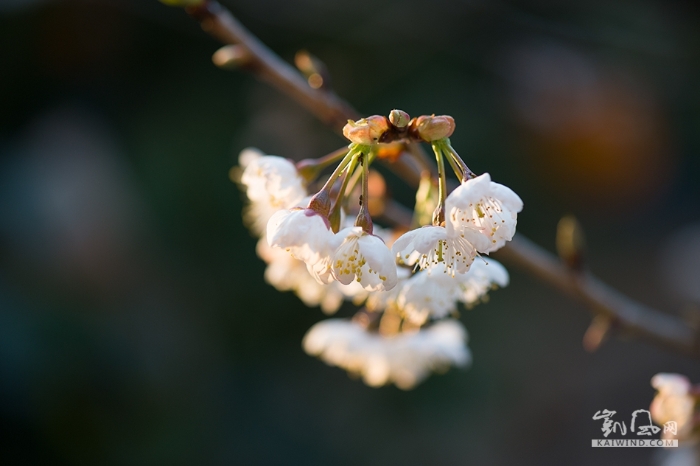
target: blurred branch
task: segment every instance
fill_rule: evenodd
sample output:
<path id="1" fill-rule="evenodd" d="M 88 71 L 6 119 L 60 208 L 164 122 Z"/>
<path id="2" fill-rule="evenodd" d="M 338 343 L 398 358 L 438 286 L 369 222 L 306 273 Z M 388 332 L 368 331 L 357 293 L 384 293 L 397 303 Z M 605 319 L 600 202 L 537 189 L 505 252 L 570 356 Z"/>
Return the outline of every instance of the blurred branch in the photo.
<path id="1" fill-rule="evenodd" d="M 635 301 L 607 285 L 590 273 L 577 273 L 571 270 L 555 256 L 519 234 L 508 245 L 498 252 L 497 258 L 503 261 L 517 266 L 572 297 L 583 302 L 597 315 L 603 315 L 609 318 L 615 326 L 641 338 L 679 352 L 696 357 L 700 357 L 695 330 L 679 318 L 658 311 Z"/>
<path id="2" fill-rule="evenodd" d="M 294 99 L 325 123 L 339 132 L 349 119 L 356 120 L 360 118 L 358 113 L 335 94 L 324 89 L 313 89 L 297 70 L 274 53 L 244 27 L 232 14 L 216 1 L 204 1 L 196 6 L 187 7 L 186 11 L 201 24 L 203 30 L 225 44 L 239 46 L 246 50 L 249 60 L 243 67 L 256 76 Z"/>
<path id="3" fill-rule="evenodd" d="M 558 258 L 519 234 L 496 255 L 500 260 L 519 267 L 573 298 L 589 306 L 596 316 L 603 316 L 615 326 L 648 341 L 694 357 L 700 357 L 700 351 L 695 330 L 682 320 L 636 302 L 607 285 L 589 273 L 574 271 L 561 262 Z M 200 23 L 204 30 L 225 44 L 239 46 L 245 51 L 246 61 L 241 67 L 294 99 L 325 123 L 338 132 L 348 119 L 357 120 L 360 114 L 329 89 L 313 89 L 300 73 L 269 49 L 253 35 L 224 8 L 217 1 L 205 1 L 187 8 L 187 12 Z M 420 167 L 402 160 L 408 158 L 400 157 L 396 163 L 401 172 L 418 180 L 420 176 Z"/>

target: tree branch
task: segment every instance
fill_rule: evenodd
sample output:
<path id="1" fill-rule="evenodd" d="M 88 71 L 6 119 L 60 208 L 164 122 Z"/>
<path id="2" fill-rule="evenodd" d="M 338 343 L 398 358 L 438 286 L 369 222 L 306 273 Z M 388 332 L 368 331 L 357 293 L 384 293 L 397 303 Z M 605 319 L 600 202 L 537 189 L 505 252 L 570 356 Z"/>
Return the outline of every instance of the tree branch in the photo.
<path id="1" fill-rule="evenodd" d="M 498 259 L 527 271 L 541 280 L 587 305 L 596 314 L 601 314 L 611 319 L 614 325 L 649 341 L 694 357 L 700 357 L 695 330 L 678 318 L 653 309 L 635 301 L 612 288 L 591 274 L 575 272 L 562 263 L 556 256 L 548 252 L 520 234 L 516 235 L 510 243 L 495 254 Z"/>
<path id="2" fill-rule="evenodd" d="M 653 343 L 700 359 L 697 331 L 681 319 L 661 312 L 636 302 L 602 282 L 591 274 L 575 273 L 554 256 L 518 233 L 513 240 L 496 255 L 499 259 L 525 270 L 551 286 L 587 305 L 597 315 L 602 315 L 610 319 L 614 325 Z M 285 62 L 261 42 L 217 2 L 204 0 L 200 5 L 188 7 L 187 12 L 200 23 L 204 30 L 225 44 L 236 45 L 244 48 L 248 61 L 242 66 L 256 76 L 294 99 L 334 130 L 339 131 L 348 119 L 357 120 L 360 114 L 329 89 L 312 89 L 298 71 Z M 402 156 L 397 162 L 403 172 L 409 172 L 418 180 L 420 168 L 414 164 L 402 162 Z"/>
<path id="3" fill-rule="evenodd" d="M 204 1 L 185 10 L 202 25 L 203 30 L 225 44 L 237 44 L 244 47 L 250 62 L 244 66 L 257 77 L 293 98 L 323 122 L 339 132 L 349 119 L 356 120 L 360 118 L 359 113 L 335 94 L 324 89 L 313 89 L 296 69 L 284 61 L 245 28 L 232 14 L 216 1 Z"/>

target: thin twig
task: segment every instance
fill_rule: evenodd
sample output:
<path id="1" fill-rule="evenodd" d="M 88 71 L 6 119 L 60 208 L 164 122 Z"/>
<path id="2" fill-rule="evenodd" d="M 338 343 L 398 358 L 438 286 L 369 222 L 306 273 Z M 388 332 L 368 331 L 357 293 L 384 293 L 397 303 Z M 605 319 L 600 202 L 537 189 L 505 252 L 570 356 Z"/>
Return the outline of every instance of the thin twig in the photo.
<path id="1" fill-rule="evenodd" d="M 215 0 L 205 0 L 197 6 L 187 7 L 186 11 L 199 22 L 203 30 L 226 45 L 238 45 L 245 49 L 250 60 L 243 67 L 253 75 L 294 99 L 323 122 L 340 134 L 348 120 L 359 120 L 360 114 L 332 91 L 325 89 L 313 89 L 297 70 L 278 56 L 249 31 L 224 7 Z M 413 180 L 419 180 L 419 174 L 412 176 L 415 169 L 405 157 L 400 157 L 394 163 L 397 169 L 406 172 L 409 179 L 413 176 Z"/>
<path id="2" fill-rule="evenodd" d="M 223 43 L 232 45 L 237 44 L 245 48 L 251 58 L 246 67 L 255 75 L 294 99 L 329 126 L 339 131 L 346 124 L 348 119 L 357 120 L 360 116 L 354 109 L 335 94 L 322 89 L 313 89 L 297 70 L 280 58 L 244 27 L 232 14 L 216 1 L 205 1 L 198 5 L 187 8 L 187 12 L 200 23 L 203 29 Z"/>
<path id="3" fill-rule="evenodd" d="M 515 238 L 496 255 L 500 260 L 519 267 L 573 298 L 583 302 L 597 315 L 604 315 L 610 318 L 616 326 L 650 342 L 698 358 L 700 353 L 696 331 L 681 319 L 656 310 L 636 302 L 589 274 L 575 274 L 557 258 L 518 233 Z M 249 51 L 250 61 L 245 68 L 251 73 L 294 99 L 334 130 L 339 131 L 348 119 L 356 120 L 360 114 L 331 91 L 311 88 L 301 74 L 270 50 L 233 17 L 231 13 L 215 1 L 205 1 L 199 5 L 187 8 L 188 13 L 199 22 L 204 30 L 225 44 L 237 44 Z M 411 158 L 402 157 L 397 160 L 399 171 L 409 172 L 415 179 L 419 179 L 421 168 L 407 161 Z"/>

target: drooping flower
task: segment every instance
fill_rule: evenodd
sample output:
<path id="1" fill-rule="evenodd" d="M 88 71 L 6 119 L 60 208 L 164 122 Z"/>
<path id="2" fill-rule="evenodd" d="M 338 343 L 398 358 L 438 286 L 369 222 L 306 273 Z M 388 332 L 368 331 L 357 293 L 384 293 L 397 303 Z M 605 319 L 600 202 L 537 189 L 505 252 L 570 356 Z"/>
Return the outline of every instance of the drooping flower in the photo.
<path id="1" fill-rule="evenodd" d="M 249 148 L 242 151 L 239 157 L 239 164 L 244 169 L 238 181 L 244 190 L 249 202 L 245 210 L 244 215 L 247 224 L 256 235 L 264 234 L 267 223 L 272 215 L 279 210 L 299 206 L 307 194 L 302 179 L 299 175 L 293 163 L 281 157 L 265 155 L 258 150 Z"/>
<path id="2" fill-rule="evenodd" d="M 662 426 L 668 422 L 676 422 L 677 436 L 663 434 L 665 437 L 687 439 L 693 428 L 693 419 L 697 401 L 695 397 L 691 395 L 691 384 L 687 377 L 679 374 L 665 373 L 659 373 L 654 376 L 651 381 L 652 386 L 658 391 L 650 407 L 650 411 L 653 421 Z"/>
<path id="3" fill-rule="evenodd" d="M 239 161 L 245 165 L 240 181 L 247 188 L 246 194 L 252 201 L 267 201 L 272 205 L 276 205 L 280 209 L 285 208 L 288 204 L 300 201 L 306 194 L 302 178 L 298 174 L 296 167 L 291 161 L 281 157 L 269 155 L 259 155 L 255 157 L 255 151 L 246 150 L 239 157 Z"/>
<path id="4" fill-rule="evenodd" d="M 456 277 L 446 272 L 445 263 L 438 263 L 431 274 L 427 271 L 420 271 L 404 283 L 397 299 L 398 307 L 408 320 L 419 325 L 423 324 L 432 316 L 436 318 L 444 317 L 455 311 L 460 293 Z"/>
<path id="5" fill-rule="evenodd" d="M 495 260 L 477 260 L 466 273 L 453 275 L 449 273 L 445 263 L 440 263 L 433 268 L 432 273 L 425 271 L 420 271 L 403 283 L 400 291 L 397 296 L 397 307 L 405 316 L 408 320 L 417 325 L 421 325 L 429 319 L 441 319 L 457 311 L 457 304 L 461 302 L 468 306 L 475 304 L 481 299 L 495 286 L 506 286 L 508 282 L 508 274 L 504 267 Z"/>
<path id="6" fill-rule="evenodd" d="M 361 227 L 352 227 L 340 231 L 337 236 L 344 240 L 333 254 L 331 263 L 332 267 L 332 273 L 336 280 L 346 285 L 355 280 L 361 284 L 365 289 L 371 291 L 390 290 L 397 284 L 397 274 L 395 260 L 389 249 L 379 237 L 365 232 Z"/>
<path id="7" fill-rule="evenodd" d="M 417 262 L 421 269 L 431 269 L 440 264 L 444 264 L 449 274 L 463 273 L 468 270 L 477 253 L 476 248 L 463 237 L 455 233 L 449 224 L 447 228 L 439 226 L 426 226 L 409 231 L 404 234 L 395 241 L 392 250 L 406 265 L 413 265 Z"/>
<path id="8" fill-rule="evenodd" d="M 458 285 L 461 291 L 459 300 L 468 306 L 474 305 L 486 296 L 488 292 L 497 287 L 506 287 L 509 283 L 509 274 L 503 265 L 492 259 L 481 259 L 474 262 L 468 272 L 457 277 Z"/>
<path id="9" fill-rule="evenodd" d="M 423 380 L 432 372 L 444 372 L 452 365 L 460 367 L 467 367 L 471 362 L 471 354 L 466 345 L 468 339 L 466 329 L 459 321 L 452 319 L 445 319 L 414 332 L 408 333 L 402 333 L 394 337 L 393 347 L 390 352 L 391 356 L 391 374 L 395 384 L 400 388 L 411 388 Z"/>
<path id="10" fill-rule="evenodd" d="M 450 224 L 454 231 L 473 245 L 482 253 L 490 253 L 504 246 L 506 242 L 511 240 L 515 232 L 517 221 L 517 213 L 521 211 L 523 206 L 522 200 L 510 189 L 500 184 L 492 182 L 489 174 L 486 173 L 463 183 L 452 192 L 446 199 L 446 222 Z"/>
<path id="11" fill-rule="evenodd" d="M 411 272 L 408 268 L 402 267 L 397 267 L 397 285 L 390 290 L 384 291 L 374 291 L 368 293 L 365 303 L 365 307 L 371 312 L 382 311 L 392 308 L 396 309 L 398 297 L 403 285 L 411 276 Z"/>
<path id="12" fill-rule="evenodd" d="M 334 245 L 334 236 L 327 219 L 312 209 L 295 208 L 282 210 L 275 213 L 270 219 L 267 226 L 267 241 L 270 246 L 285 249 L 298 259 L 303 261 L 308 265 L 314 265 L 327 256 Z"/>
<path id="13" fill-rule="evenodd" d="M 347 286 L 337 282 L 333 282 L 327 285 L 320 283 L 308 272 L 306 264 L 302 261 L 295 258 L 287 252 L 278 248 L 273 248 L 268 245 L 266 239 L 262 238 L 257 245 L 258 256 L 266 262 L 265 277 L 266 281 L 280 291 L 293 291 L 308 307 L 319 306 L 325 314 L 332 314 L 336 312 L 344 300 L 349 300 L 358 305 L 362 304 L 369 294 L 356 281 Z"/>
<path id="14" fill-rule="evenodd" d="M 337 366 L 361 376 L 366 384 L 375 388 L 392 382 L 402 389 L 410 389 L 422 381 L 433 371 L 443 371 L 452 366 L 467 366 L 471 360 L 470 352 L 466 345 L 467 335 L 463 326 L 456 320 L 443 320 L 423 329 L 386 336 L 368 330 L 358 323 L 343 319 L 330 319 L 315 324 L 304 337 L 303 346 L 308 354 L 318 356 L 328 364 Z"/>

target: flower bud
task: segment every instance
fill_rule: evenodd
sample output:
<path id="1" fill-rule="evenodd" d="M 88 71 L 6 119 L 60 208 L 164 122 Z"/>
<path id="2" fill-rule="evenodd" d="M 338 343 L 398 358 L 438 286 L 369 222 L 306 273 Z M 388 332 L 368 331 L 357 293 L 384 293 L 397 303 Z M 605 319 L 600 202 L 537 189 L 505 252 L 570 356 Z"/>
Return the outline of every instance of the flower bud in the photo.
<path id="1" fill-rule="evenodd" d="M 353 122 L 350 119 L 343 129 L 343 135 L 352 142 L 357 144 L 366 145 L 377 143 L 379 139 L 389 128 L 389 121 L 386 117 L 376 115 Z"/>
<path id="2" fill-rule="evenodd" d="M 419 137 L 425 141 L 430 142 L 450 137 L 454 131 L 455 127 L 454 119 L 450 116 L 446 115 L 436 116 L 432 115 L 432 116 L 423 115 L 413 120 L 412 125 Z"/>
<path id="3" fill-rule="evenodd" d="M 389 119 L 394 126 L 398 128 L 403 128 L 407 126 L 410 120 L 409 114 L 401 110 L 395 109 L 390 112 Z"/>
<path id="4" fill-rule="evenodd" d="M 245 65 L 250 62 L 250 55 L 247 49 L 240 45 L 226 45 L 215 52 L 212 57 L 212 61 L 217 67 L 225 69 L 234 69 Z"/>

